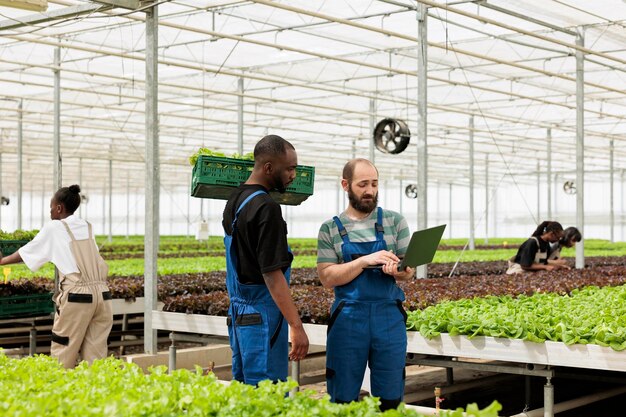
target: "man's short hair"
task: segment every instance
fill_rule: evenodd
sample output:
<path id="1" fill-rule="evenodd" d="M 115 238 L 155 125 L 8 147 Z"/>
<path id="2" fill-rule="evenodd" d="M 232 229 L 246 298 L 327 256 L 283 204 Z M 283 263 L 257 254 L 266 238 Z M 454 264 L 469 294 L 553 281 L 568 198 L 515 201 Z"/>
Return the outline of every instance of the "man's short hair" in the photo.
<path id="1" fill-rule="evenodd" d="M 342 174 L 342 178 L 348 181 L 349 184 L 352 183 L 353 178 L 356 165 L 360 163 L 366 163 L 370 165 L 376 169 L 378 175 L 378 170 L 372 162 L 366 159 L 362 158 L 356 158 L 347 162 L 344 166 Z"/>
<path id="2" fill-rule="evenodd" d="M 295 149 L 291 143 L 277 135 L 268 135 L 259 140 L 254 149 L 254 157 L 255 161 L 266 161 L 273 158 L 285 155 L 287 149 Z"/>

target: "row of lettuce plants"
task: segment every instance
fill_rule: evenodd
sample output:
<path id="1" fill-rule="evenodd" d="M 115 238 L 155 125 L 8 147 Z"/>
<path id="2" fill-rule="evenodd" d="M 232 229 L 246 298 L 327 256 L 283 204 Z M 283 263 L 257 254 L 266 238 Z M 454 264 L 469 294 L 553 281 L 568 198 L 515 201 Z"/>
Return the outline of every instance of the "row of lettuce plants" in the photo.
<path id="1" fill-rule="evenodd" d="M 424 309 L 408 312 L 407 329 L 421 332 L 424 337 L 432 339 L 443 333 L 454 335 L 465 335 L 470 338 L 478 336 L 487 336 L 520 339 L 534 342 L 555 341 L 567 344 L 595 344 L 619 351 L 626 349 L 626 286 L 598 288 L 594 286 L 573 290 L 570 294 L 562 295 L 554 293 L 537 293 L 514 297 L 509 295 L 481 297 L 442 302 Z"/>
<path id="2" fill-rule="evenodd" d="M 334 404 L 329 401 L 328 396 L 318 399 L 313 391 L 298 392 L 292 397 L 285 395 L 297 385 L 292 381 L 274 384 L 266 380 L 255 387 L 235 382 L 228 384 L 220 383 L 213 374 L 204 375 L 199 367 L 195 371 L 177 370 L 169 374 L 165 367 L 156 367 L 145 373 L 137 365 L 110 358 L 94 362 L 92 366 L 83 363 L 73 370 L 62 369 L 56 360 L 43 355 L 21 359 L 10 359 L 0 352 L 0 391 L 2 395 L 0 402 L 0 415 L 30 417 L 65 416 L 100 417 L 144 417 L 220 417 L 263 416 L 372 417 L 376 416 L 397 417 L 405 416 L 422 417 L 419 413 L 400 405 L 398 409 L 380 413 L 377 398 L 367 397 L 362 401 L 348 404 Z M 482 411 L 474 404 L 462 409 L 452 411 L 444 410 L 439 414 L 443 417 L 461 417 L 465 411 L 470 417 L 496 417 L 501 406 L 496 401 Z"/>

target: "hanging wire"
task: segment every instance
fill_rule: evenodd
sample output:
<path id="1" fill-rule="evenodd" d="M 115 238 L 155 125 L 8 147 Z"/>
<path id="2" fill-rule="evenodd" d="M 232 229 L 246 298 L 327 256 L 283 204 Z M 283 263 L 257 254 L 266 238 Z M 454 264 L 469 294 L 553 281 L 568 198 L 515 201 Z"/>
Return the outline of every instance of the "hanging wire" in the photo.
<path id="1" fill-rule="evenodd" d="M 205 123 L 206 95 L 205 84 L 206 72 L 205 67 L 206 69 L 205 56 L 205 45 L 203 42 L 202 47 L 202 77 L 201 81 L 202 85 L 202 120 L 201 124 L 202 128 L 202 147 L 206 147 L 206 134 Z"/>
<path id="2" fill-rule="evenodd" d="M 458 67 L 461 71 L 471 94 L 478 111 L 487 129 L 489 138 L 493 141 L 499 155 L 505 166 L 505 172 L 494 187 L 488 199 L 487 205 L 476 223 L 469 227 L 474 227 L 480 225 L 487 212 L 489 205 L 493 199 L 503 179 L 508 175 L 510 176 L 523 201 L 528 212 L 535 222 L 538 222 L 533 213 L 516 179 L 511 170 L 510 165 L 505 156 L 498 142 L 494 137 L 494 133 L 485 115 L 472 85 L 469 81 L 469 78 L 466 71 L 462 65 L 458 54 L 454 48 L 452 49 Z M 449 275 L 450 278 L 453 275 L 469 244 L 469 238 L 460 253 Z M 446 25 L 446 51 L 448 51 L 448 34 Z M 525 106 L 522 115 L 531 107 L 530 103 Z M 528 125 L 527 132 L 531 128 Z"/>

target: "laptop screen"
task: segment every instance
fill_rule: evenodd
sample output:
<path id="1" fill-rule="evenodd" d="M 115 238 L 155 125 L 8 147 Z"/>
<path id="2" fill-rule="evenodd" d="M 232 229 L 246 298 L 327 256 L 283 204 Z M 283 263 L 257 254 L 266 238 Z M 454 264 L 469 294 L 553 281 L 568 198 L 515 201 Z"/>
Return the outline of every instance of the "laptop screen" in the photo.
<path id="1" fill-rule="evenodd" d="M 408 266 L 412 268 L 432 262 L 437 249 L 446 226 L 447 225 L 440 225 L 434 227 L 414 232 L 412 236 L 406 253 L 401 263 L 400 268 L 403 269 Z"/>
<path id="2" fill-rule="evenodd" d="M 446 226 L 447 225 L 440 225 L 434 227 L 414 232 L 411 237 L 407 250 L 399 266 L 399 270 L 403 270 L 408 266 L 412 268 L 430 263 L 433 259 Z M 380 269 L 383 265 L 370 265 L 364 269 Z"/>

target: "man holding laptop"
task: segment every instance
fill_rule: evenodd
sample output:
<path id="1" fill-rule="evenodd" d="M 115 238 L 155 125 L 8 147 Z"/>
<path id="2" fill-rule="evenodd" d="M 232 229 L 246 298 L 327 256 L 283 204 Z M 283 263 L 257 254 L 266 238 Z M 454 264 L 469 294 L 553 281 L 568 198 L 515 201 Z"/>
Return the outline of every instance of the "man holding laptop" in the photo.
<path id="1" fill-rule="evenodd" d="M 395 281 L 411 279 L 416 269 L 408 266 L 399 271 L 400 259 L 405 255 L 411 236 L 406 220 L 401 214 L 378 207 L 378 171 L 372 163 L 365 159 L 353 159 L 344 166 L 341 183 L 349 198 L 349 206 L 344 212 L 323 224 L 319 230 L 317 270 L 322 284 L 328 288 L 334 288 L 335 298 L 328 325 L 326 378 L 329 393 L 333 402 L 357 401 L 368 360 L 371 371 L 371 394 L 381 398 L 381 410 L 396 408 L 402 400 L 404 391 L 404 373 L 407 341 L 406 330 L 406 314 L 402 306 L 404 294 Z"/>

